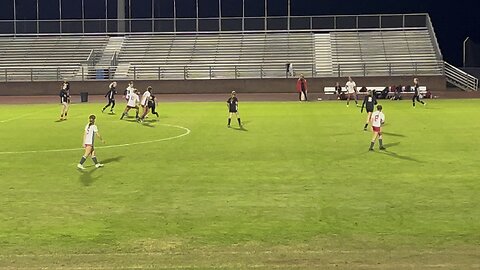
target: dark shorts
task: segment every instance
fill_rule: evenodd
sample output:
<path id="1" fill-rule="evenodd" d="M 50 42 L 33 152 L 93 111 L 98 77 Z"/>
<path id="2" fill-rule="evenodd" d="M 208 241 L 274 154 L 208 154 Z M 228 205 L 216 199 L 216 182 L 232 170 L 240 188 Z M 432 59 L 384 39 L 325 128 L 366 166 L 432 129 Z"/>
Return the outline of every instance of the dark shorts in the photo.
<path id="1" fill-rule="evenodd" d="M 373 113 L 373 109 L 368 109 L 367 107 L 366 112 L 369 113 Z"/>
<path id="2" fill-rule="evenodd" d="M 237 113 L 238 111 L 239 110 L 234 110 L 230 109 L 229 112 L 230 113 Z"/>

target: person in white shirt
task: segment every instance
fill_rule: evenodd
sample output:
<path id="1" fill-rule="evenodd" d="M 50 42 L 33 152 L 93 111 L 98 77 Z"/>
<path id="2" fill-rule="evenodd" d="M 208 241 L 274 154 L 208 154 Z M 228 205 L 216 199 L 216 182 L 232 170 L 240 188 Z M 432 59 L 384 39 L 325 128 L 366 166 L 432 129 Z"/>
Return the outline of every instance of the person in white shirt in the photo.
<path id="1" fill-rule="evenodd" d="M 127 105 L 120 119 L 121 120 L 127 115 L 129 110 L 131 109 L 135 109 L 136 111 L 136 117 L 138 120 L 139 110 L 138 104 L 140 102 L 137 89 L 135 89 L 132 91 L 134 92 L 129 95 L 129 99 L 128 100 Z"/>
<path id="2" fill-rule="evenodd" d="M 349 102 L 352 96 L 354 97 L 356 105 L 358 108 L 357 93 L 357 89 L 356 84 L 351 77 L 348 77 L 348 80 L 346 84 L 347 94 L 348 95 L 347 100 L 347 107 L 349 106 Z"/>
<path id="3" fill-rule="evenodd" d="M 133 81 L 130 81 L 128 85 L 128 86 L 124 92 L 124 96 L 127 102 L 128 102 L 130 94 L 134 92 L 135 88 L 134 89 Z"/>
<path id="4" fill-rule="evenodd" d="M 105 142 L 99 133 L 98 130 L 97 126 L 95 124 L 96 115 L 90 115 L 89 118 L 89 122 L 85 128 L 85 130 L 83 138 L 83 147 L 85 148 L 85 152 L 76 168 L 83 170 L 85 169 L 83 165 L 86 160 L 88 156 L 91 156 L 96 168 L 99 168 L 104 166 L 103 164 L 99 163 L 96 157 L 94 146 L 95 137 L 98 137 L 104 144 Z"/>
<path id="5" fill-rule="evenodd" d="M 141 121 L 145 121 L 144 120 L 147 115 L 149 111 L 148 103 L 151 97 L 152 87 L 153 86 L 148 86 L 146 91 L 143 93 L 142 98 L 140 103 L 143 109 L 143 113 L 139 120 Z"/>
<path id="6" fill-rule="evenodd" d="M 369 151 L 373 151 L 373 148 L 376 140 L 378 137 L 379 143 L 379 150 L 383 150 L 387 149 L 383 146 L 383 139 L 381 130 L 381 126 L 384 124 L 385 120 L 385 116 L 383 112 L 382 111 L 382 107 L 381 105 L 377 105 L 377 111 L 373 112 L 371 116 L 370 122 L 371 122 L 373 133 L 373 137 L 370 146 Z"/>

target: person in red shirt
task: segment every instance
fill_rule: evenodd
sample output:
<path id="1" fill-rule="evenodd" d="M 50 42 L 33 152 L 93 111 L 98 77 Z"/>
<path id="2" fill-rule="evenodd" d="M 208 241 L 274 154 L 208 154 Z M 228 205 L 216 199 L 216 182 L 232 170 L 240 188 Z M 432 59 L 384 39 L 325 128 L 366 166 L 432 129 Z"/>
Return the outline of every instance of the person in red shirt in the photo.
<path id="1" fill-rule="evenodd" d="M 297 79 L 296 89 L 299 94 L 299 100 L 302 101 L 302 94 L 304 95 L 305 99 L 305 101 L 308 101 L 307 95 L 308 89 L 308 84 L 306 79 L 305 79 L 303 74 L 300 74 L 300 76 L 298 80 Z"/>

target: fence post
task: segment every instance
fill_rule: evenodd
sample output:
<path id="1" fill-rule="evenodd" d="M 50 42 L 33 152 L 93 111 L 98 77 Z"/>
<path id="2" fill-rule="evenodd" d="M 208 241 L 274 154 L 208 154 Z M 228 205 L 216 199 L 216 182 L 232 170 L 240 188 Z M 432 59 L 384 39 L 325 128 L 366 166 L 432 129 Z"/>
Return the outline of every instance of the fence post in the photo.
<path id="1" fill-rule="evenodd" d="M 32 83 L 33 81 L 33 68 L 30 68 L 30 77 Z"/>
<path id="2" fill-rule="evenodd" d="M 187 78 L 187 68 L 188 67 L 184 66 L 184 80 L 188 79 Z"/>
<path id="3" fill-rule="evenodd" d="M 212 66 L 209 66 L 209 79 L 212 79 Z"/>
<path id="4" fill-rule="evenodd" d="M 417 62 L 415 62 L 414 65 L 414 75 L 417 75 Z"/>
<path id="5" fill-rule="evenodd" d="M 315 78 L 316 78 L 315 64 L 312 63 L 312 77 Z"/>
<path id="6" fill-rule="evenodd" d="M 340 64 L 338 64 L 337 67 L 337 76 L 340 77 L 341 77 L 341 73 Z"/>
<path id="7" fill-rule="evenodd" d="M 234 78 L 237 79 L 237 67 L 236 64 L 234 68 L 235 68 L 234 72 L 235 72 Z"/>
<path id="8" fill-rule="evenodd" d="M 363 75 L 365 78 L 366 74 L 366 65 L 367 64 L 363 63 Z"/>
<path id="9" fill-rule="evenodd" d="M 261 65 L 260 68 L 260 78 L 263 79 L 263 65 Z"/>
<path id="10" fill-rule="evenodd" d="M 5 82 L 9 81 L 8 80 L 8 72 L 6 67 L 5 69 Z"/>
<path id="11" fill-rule="evenodd" d="M 57 72 L 56 77 L 57 83 L 59 80 L 60 74 L 59 67 L 57 67 L 56 72 L 57 70 L 56 74 Z"/>
<path id="12" fill-rule="evenodd" d="M 136 67 L 135 65 L 133 69 L 134 73 L 134 77 L 133 80 L 135 81 L 137 76 L 136 75 Z"/>
<path id="13" fill-rule="evenodd" d="M 389 70 L 389 76 L 393 75 L 392 74 L 392 67 L 391 63 L 388 64 Z"/>
<path id="14" fill-rule="evenodd" d="M 162 68 L 158 67 L 158 80 L 162 79 L 161 78 L 161 69 Z"/>
<path id="15" fill-rule="evenodd" d="M 82 77 L 82 81 L 86 80 L 85 79 L 84 68 L 84 66 L 81 67 Z"/>

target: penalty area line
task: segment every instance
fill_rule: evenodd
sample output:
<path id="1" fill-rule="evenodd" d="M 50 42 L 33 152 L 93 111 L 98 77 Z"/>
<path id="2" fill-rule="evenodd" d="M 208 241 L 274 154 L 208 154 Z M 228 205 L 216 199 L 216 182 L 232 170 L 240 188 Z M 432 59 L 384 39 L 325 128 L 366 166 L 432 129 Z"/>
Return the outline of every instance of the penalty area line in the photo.
<path id="1" fill-rule="evenodd" d="M 158 124 L 164 126 L 171 127 L 179 129 L 186 131 L 179 135 L 170 137 L 152 140 L 139 142 L 128 143 L 112 145 L 95 147 L 95 149 L 104 149 L 115 148 L 147 144 L 153 143 L 157 142 L 168 141 L 181 138 L 190 134 L 191 130 L 185 127 L 177 125 L 163 124 Z M 58 149 L 38 150 L 16 151 L 12 151 L 0 152 L 0 155 L 15 154 L 26 154 L 47 153 L 64 152 L 75 151 L 79 151 L 85 148 L 67 148 L 65 149 Z"/>

